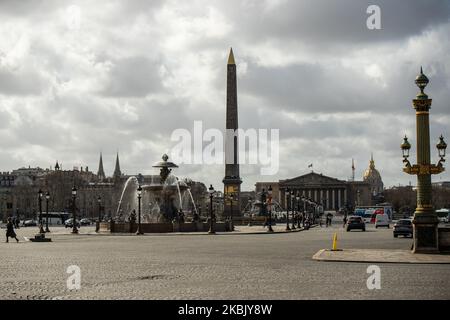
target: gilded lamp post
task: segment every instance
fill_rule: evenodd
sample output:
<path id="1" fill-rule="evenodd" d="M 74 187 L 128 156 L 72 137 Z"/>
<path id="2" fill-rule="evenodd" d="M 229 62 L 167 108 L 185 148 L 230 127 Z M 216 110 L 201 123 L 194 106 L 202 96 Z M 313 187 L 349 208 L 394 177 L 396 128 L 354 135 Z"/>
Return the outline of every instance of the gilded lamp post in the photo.
<path id="1" fill-rule="evenodd" d="M 440 141 L 436 146 L 440 160 L 437 164 L 431 164 L 430 155 L 430 139 L 429 110 L 433 101 L 423 92 L 429 81 L 423 72 L 421 67 L 420 75 L 417 76 L 415 82 L 420 90 L 415 99 L 413 99 L 413 105 L 416 111 L 417 156 L 417 164 L 411 165 L 408 159 L 411 146 L 406 136 L 401 146 L 405 166 L 403 171 L 412 175 L 417 175 L 417 203 L 413 221 L 414 231 L 413 229 L 414 240 L 413 253 L 438 253 L 438 219 L 432 205 L 432 194 L 431 175 L 440 173 L 444 171 L 443 163 L 445 160 L 445 151 L 447 146 L 441 134 Z"/>

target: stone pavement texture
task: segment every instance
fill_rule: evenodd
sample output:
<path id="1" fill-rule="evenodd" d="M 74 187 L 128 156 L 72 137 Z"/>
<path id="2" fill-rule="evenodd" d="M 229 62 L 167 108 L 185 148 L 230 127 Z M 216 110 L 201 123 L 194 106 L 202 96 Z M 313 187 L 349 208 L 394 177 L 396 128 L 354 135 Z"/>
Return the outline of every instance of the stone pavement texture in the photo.
<path id="1" fill-rule="evenodd" d="M 345 232 L 341 226 L 336 225 L 331 228 L 315 228 L 301 232 L 262 234 L 196 235 L 146 235 L 142 236 L 122 235 L 101 236 L 92 234 L 92 228 L 82 227 L 80 235 L 73 235 L 63 228 L 52 228 L 52 243 L 35 243 L 22 241 L 24 236 L 33 236 L 37 228 L 23 228 L 16 230 L 21 242 L 0 243 L 0 299 L 450 299 L 450 265 L 406 264 L 376 263 L 381 269 L 381 290 L 368 290 L 366 283 L 368 277 L 367 268 L 371 263 L 319 262 L 310 258 L 320 249 L 330 248 L 334 232 L 338 232 L 339 246 L 343 248 L 382 249 L 394 249 L 407 250 L 411 245 L 411 239 L 393 238 L 391 230 L 369 228 L 366 232 Z M 66 271 L 69 265 L 78 265 L 81 270 L 81 290 L 69 291 L 66 286 L 68 275 Z M 261 226 L 254 226 L 255 230 L 261 230 Z"/>
<path id="2" fill-rule="evenodd" d="M 399 263 L 432 264 L 450 264 L 450 255 L 446 254 L 414 254 L 409 250 L 393 250 L 387 249 L 383 250 L 379 249 L 347 249 L 339 251 L 335 251 L 323 249 L 316 253 L 313 257 L 314 260 L 323 261 L 348 262 L 361 262 L 384 263 Z"/>

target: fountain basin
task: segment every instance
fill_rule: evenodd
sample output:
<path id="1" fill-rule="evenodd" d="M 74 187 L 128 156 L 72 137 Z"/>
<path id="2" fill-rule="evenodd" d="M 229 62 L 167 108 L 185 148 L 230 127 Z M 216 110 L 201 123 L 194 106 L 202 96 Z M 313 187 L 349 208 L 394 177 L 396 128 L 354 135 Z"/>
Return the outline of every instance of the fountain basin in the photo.
<path id="1" fill-rule="evenodd" d="M 179 223 L 175 222 L 171 223 L 162 222 L 164 223 L 141 223 L 141 231 L 144 233 L 161 233 L 184 232 L 207 232 L 209 229 L 209 223 L 203 222 Z M 99 233 L 136 233 L 138 227 L 138 223 L 124 222 L 116 222 L 112 221 L 110 222 L 101 222 L 99 228 Z M 226 221 L 227 222 L 217 222 L 215 225 L 215 230 L 218 232 L 226 232 L 232 230 L 230 222 Z"/>

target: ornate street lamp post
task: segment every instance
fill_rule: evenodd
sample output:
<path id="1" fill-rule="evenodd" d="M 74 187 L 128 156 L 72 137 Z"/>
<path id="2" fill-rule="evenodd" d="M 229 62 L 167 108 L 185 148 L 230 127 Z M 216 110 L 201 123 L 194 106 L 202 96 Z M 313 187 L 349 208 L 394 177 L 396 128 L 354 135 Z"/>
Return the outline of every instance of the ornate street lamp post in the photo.
<path id="1" fill-rule="evenodd" d="M 101 196 L 98 196 L 97 200 L 98 204 L 98 220 L 96 224 L 96 232 L 99 232 L 100 228 L 100 224 L 102 219 L 101 218 L 101 203 L 102 199 Z"/>
<path id="2" fill-rule="evenodd" d="M 46 227 L 45 232 L 50 232 L 49 227 L 49 214 L 48 207 L 50 196 L 49 192 L 47 190 L 46 194 L 45 199 L 46 197 Z"/>
<path id="3" fill-rule="evenodd" d="M 269 210 L 268 214 L 269 214 L 268 224 L 268 228 L 267 232 L 273 232 L 272 223 L 272 198 L 273 190 L 271 186 L 272 185 L 269 185 L 268 192 L 268 202 Z"/>
<path id="4" fill-rule="evenodd" d="M 411 165 L 408 159 L 411 146 L 406 136 L 401 146 L 403 153 L 403 161 L 405 165 L 403 171 L 412 175 L 417 175 L 417 204 L 413 221 L 413 234 L 414 238 L 413 253 L 432 253 L 439 252 L 438 247 L 438 219 L 432 205 L 432 194 L 431 175 L 440 173 L 444 171 L 443 162 L 445 162 L 445 151 L 447 146 L 441 134 L 439 143 L 436 146 L 438 150 L 439 161 L 436 165 L 431 163 L 430 150 L 430 141 L 429 110 L 433 101 L 423 92 L 429 81 L 423 72 L 421 67 L 420 73 L 415 80 L 416 85 L 420 88 L 420 92 L 413 101 L 413 105 L 416 111 L 417 158 L 417 164 Z"/>
<path id="5" fill-rule="evenodd" d="M 72 220 L 73 220 L 72 223 L 73 225 L 72 230 L 72 234 L 78 234 L 78 230 L 76 220 L 76 202 L 77 190 L 75 186 L 72 189 L 72 213 L 73 211 Z"/>
<path id="6" fill-rule="evenodd" d="M 305 196 L 301 196 L 303 197 L 301 198 L 303 202 L 303 214 L 302 225 L 304 228 L 305 224 L 306 216 L 307 216 L 306 209 L 306 198 Z"/>
<path id="7" fill-rule="evenodd" d="M 143 234 L 141 228 L 141 206 L 142 188 L 140 184 L 137 189 L 138 203 L 138 226 L 137 230 L 136 235 L 141 235 Z"/>
<path id="8" fill-rule="evenodd" d="M 230 213 L 229 220 L 231 221 L 233 214 L 233 207 L 234 193 L 229 193 L 230 209 Z"/>
<path id="9" fill-rule="evenodd" d="M 295 195 L 294 190 L 291 190 L 290 199 L 291 197 L 291 216 L 292 224 L 291 229 L 294 230 L 296 229 L 295 222 L 295 216 L 296 218 L 295 211 L 295 205 L 294 201 L 295 199 Z"/>
<path id="10" fill-rule="evenodd" d="M 211 184 L 208 190 L 208 191 L 210 199 L 210 224 L 208 234 L 215 234 L 214 218 L 213 217 L 214 213 L 213 212 L 213 198 L 215 191 Z"/>
<path id="11" fill-rule="evenodd" d="M 286 190 L 286 229 L 284 230 L 289 231 L 291 230 L 289 226 L 289 214 L 290 196 L 290 190 L 288 187 Z"/>
<path id="12" fill-rule="evenodd" d="M 357 197 L 356 206 L 360 206 L 361 204 L 360 198 L 361 192 L 358 188 L 357 193 Z"/>
<path id="13" fill-rule="evenodd" d="M 299 229 L 301 228 L 300 223 L 300 194 L 298 190 L 296 194 L 297 208 L 297 228 Z"/>
<path id="14" fill-rule="evenodd" d="M 42 199 L 43 193 L 41 189 L 39 189 L 38 194 L 39 213 L 39 232 L 40 234 L 44 234 L 45 232 L 43 227 L 42 210 Z"/>
<path id="15" fill-rule="evenodd" d="M 259 216 L 266 216 L 267 210 L 267 195 L 265 189 L 263 188 L 261 193 L 260 200 L 260 205 Z"/>

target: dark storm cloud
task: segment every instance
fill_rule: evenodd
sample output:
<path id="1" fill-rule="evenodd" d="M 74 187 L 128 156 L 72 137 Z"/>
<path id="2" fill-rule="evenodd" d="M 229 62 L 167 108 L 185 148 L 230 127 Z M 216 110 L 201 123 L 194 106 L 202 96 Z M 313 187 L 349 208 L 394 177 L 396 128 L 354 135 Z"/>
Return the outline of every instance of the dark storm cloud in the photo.
<path id="1" fill-rule="evenodd" d="M 332 0 L 311 0 L 295 1 L 281 1 L 281 4 L 265 11 L 261 10 L 265 2 L 259 1 L 244 3 L 240 1 L 234 1 L 234 5 L 229 3 L 220 3 L 219 5 L 229 16 L 234 18 L 238 16 L 235 35 L 245 37 L 248 42 L 260 42 L 272 37 L 282 41 L 295 41 L 302 42 L 309 46 L 332 47 L 336 45 L 346 47 L 349 43 L 351 47 L 372 42 L 397 40 L 418 34 L 432 25 L 436 25 L 448 21 L 450 17 L 450 3 L 446 0 L 417 1 L 403 0 L 342 0 L 338 1 Z M 381 8 L 382 24 L 382 30 L 376 31 L 367 30 L 366 21 L 369 16 L 366 12 L 369 5 L 377 5 Z"/>

